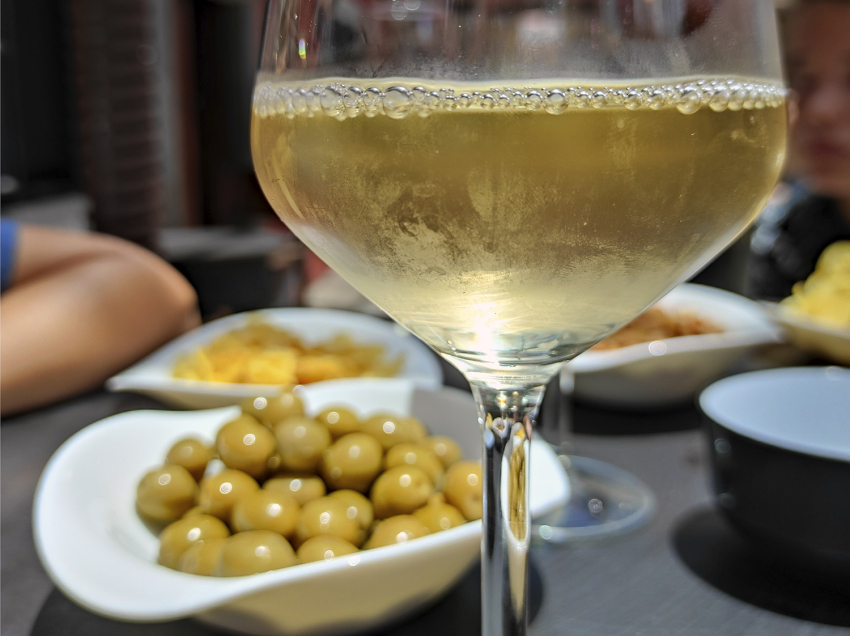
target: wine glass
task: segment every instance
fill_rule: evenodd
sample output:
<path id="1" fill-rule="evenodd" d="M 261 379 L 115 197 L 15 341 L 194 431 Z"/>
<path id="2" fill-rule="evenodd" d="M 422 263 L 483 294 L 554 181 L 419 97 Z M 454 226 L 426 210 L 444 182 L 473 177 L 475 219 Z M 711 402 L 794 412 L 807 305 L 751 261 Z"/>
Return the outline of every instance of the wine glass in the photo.
<path id="1" fill-rule="evenodd" d="M 269 0 L 253 108 L 251 143 L 257 176 L 270 204 L 298 237 L 351 284 L 466 375 L 478 406 L 483 445 L 482 621 L 484 634 L 524 634 L 527 626 L 527 560 L 532 532 L 527 502 L 532 425 L 547 381 L 569 360 L 625 323 L 707 262 L 745 228 L 764 203 L 779 174 L 785 146 L 785 107 L 771 0 L 283 0 Z"/>

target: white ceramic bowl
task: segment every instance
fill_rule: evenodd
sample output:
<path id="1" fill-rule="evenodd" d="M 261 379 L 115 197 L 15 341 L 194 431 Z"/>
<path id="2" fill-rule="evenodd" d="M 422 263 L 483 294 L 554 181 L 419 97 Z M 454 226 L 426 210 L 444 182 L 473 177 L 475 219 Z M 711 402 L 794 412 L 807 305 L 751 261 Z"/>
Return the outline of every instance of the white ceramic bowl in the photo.
<path id="1" fill-rule="evenodd" d="M 404 354 L 404 364 L 397 377 L 411 380 L 423 387 L 437 388 L 442 384 L 442 372 L 438 361 L 429 348 L 411 334 L 394 323 L 374 317 L 352 312 L 326 309 L 292 308 L 277 308 L 237 314 L 209 322 L 169 343 L 138 363 L 109 379 L 105 385 L 112 391 L 130 391 L 149 395 L 171 406 L 194 409 L 213 408 L 238 404 L 243 398 L 259 396 L 271 397 L 279 390 L 279 386 L 269 385 L 204 382 L 173 378 L 172 373 L 173 366 L 179 357 L 209 343 L 225 333 L 245 325 L 253 317 L 258 317 L 272 325 L 288 330 L 309 344 L 324 342 L 341 333 L 349 334 L 357 344 L 381 344 L 384 348 L 389 359 Z"/>
<path id="2" fill-rule="evenodd" d="M 594 402 L 621 408 L 654 408 L 674 405 L 690 399 L 701 389 L 724 373 L 754 347 L 780 341 L 781 332 L 761 305 L 741 296 L 715 288 L 692 284 L 684 284 L 674 289 L 656 304 L 664 310 L 687 311 L 710 321 L 723 329 L 722 333 L 678 337 L 604 351 L 587 351 L 568 364 L 575 376 L 575 392 L 578 397 Z"/>
<path id="3" fill-rule="evenodd" d="M 66 595 L 93 612 L 127 621 L 161 621 L 191 616 L 222 628 L 257 635 L 342 633 L 373 629 L 420 609 L 444 595 L 479 557 L 481 522 L 474 522 L 403 544 L 360 552 L 354 555 L 245 577 L 217 578 L 196 576 L 174 571 L 157 564 L 158 541 L 154 533 L 139 519 L 134 506 L 136 484 L 144 473 L 158 464 L 171 443 L 190 434 L 212 440 L 216 430 L 239 411 L 237 406 L 223 409 L 195 412 L 134 411 L 107 418 L 77 433 L 56 452 L 41 477 L 34 505 L 34 527 L 37 550 L 49 576 Z M 463 448 L 466 457 L 480 457 L 480 435 L 471 395 L 453 388 L 422 389 L 405 380 L 356 379 L 319 383 L 301 388 L 308 413 L 333 404 L 347 404 L 362 416 L 381 410 L 419 416 L 434 434 L 450 434 Z M 566 501 L 570 490 L 556 457 L 545 443 L 532 443 L 531 513 L 540 514 Z"/>
<path id="4" fill-rule="evenodd" d="M 850 329 L 842 330 L 823 325 L 809 319 L 803 315 L 779 304 L 766 304 L 776 321 L 782 325 L 791 341 L 802 349 L 818 354 L 828 360 L 845 365 L 850 365 Z"/>

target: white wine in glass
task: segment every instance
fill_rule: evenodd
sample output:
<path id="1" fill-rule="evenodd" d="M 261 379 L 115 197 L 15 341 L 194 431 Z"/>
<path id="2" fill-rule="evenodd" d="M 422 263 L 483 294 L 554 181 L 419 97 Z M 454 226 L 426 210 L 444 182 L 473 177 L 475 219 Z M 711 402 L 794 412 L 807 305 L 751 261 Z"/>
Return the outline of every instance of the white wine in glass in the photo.
<path id="1" fill-rule="evenodd" d="M 567 0 L 549 4 L 525 0 L 430 5 L 421 1 L 270 1 L 263 53 L 254 95 L 251 140 L 257 176 L 272 207 L 304 243 L 372 301 L 460 369 L 469 380 L 479 408 L 484 460 L 484 528 L 482 540 L 482 624 L 486 635 L 525 633 L 527 619 L 528 445 L 544 385 L 563 364 L 628 321 L 715 256 L 754 219 L 778 178 L 785 148 L 785 104 L 770 2 L 727 2 Z"/>
<path id="2" fill-rule="evenodd" d="M 252 137 L 257 174 L 266 196 L 290 228 L 339 273 L 396 320 L 441 353 L 471 361 L 497 373 L 505 364 L 546 365 L 566 359 L 617 329 L 726 244 L 752 220 L 776 178 L 784 142 L 785 115 L 778 87 L 742 79 L 688 78 L 662 83 L 579 85 L 562 80 L 543 82 L 504 82 L 502 89 L 473 84 L 432 85 L 400 78 L 379 83 L 334 79 L 319 87 L 278 82 L 261 76 L 256 93 Z M 314 108 L 297 108 L 301 91 L 313 96 Z M 660 92 L 666 102 L 656 109 L 652 100 Z M 724 97 L 745 89 L 748 97 Z M 711 104 L 716 91 L 723 92 L 723 99 Z"/>

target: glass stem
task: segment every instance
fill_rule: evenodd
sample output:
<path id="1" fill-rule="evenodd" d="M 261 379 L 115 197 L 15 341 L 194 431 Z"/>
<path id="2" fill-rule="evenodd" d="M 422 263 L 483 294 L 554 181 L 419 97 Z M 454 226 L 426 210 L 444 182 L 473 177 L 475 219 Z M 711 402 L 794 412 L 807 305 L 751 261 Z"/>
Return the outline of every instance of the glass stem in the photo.
<path id="1" fill-rule="evenodd" d="M 506 389 L 495 389 L 473 381 L 472 388 L 478 408 L 483 440 L 483 514 L 481 579 L 482 589 L 482 636 L 524 636 L 527 630 L 528 586 L 528 556 L 531 534 L 531 522 L 528 504 L 530 445 L 533 425 L 544 390 L 543 384 Z"/>

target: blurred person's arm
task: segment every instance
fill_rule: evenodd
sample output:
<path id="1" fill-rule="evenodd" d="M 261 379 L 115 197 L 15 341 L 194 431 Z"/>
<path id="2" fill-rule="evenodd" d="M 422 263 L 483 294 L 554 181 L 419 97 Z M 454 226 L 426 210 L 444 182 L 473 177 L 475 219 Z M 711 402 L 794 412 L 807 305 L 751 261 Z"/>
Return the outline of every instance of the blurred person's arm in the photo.
<path id="1" fill-rule="evenodd" d="M 31 226 L 20 226 L 15 251 L 16 260 L 10 286 L 0 301 L 0 409 L 4 415 L 55 401 L 97 387 L 109 377 L 199 323 L 196 294 L 187 281 L 165 261 L 136 245 L 109 236 Z"/>

